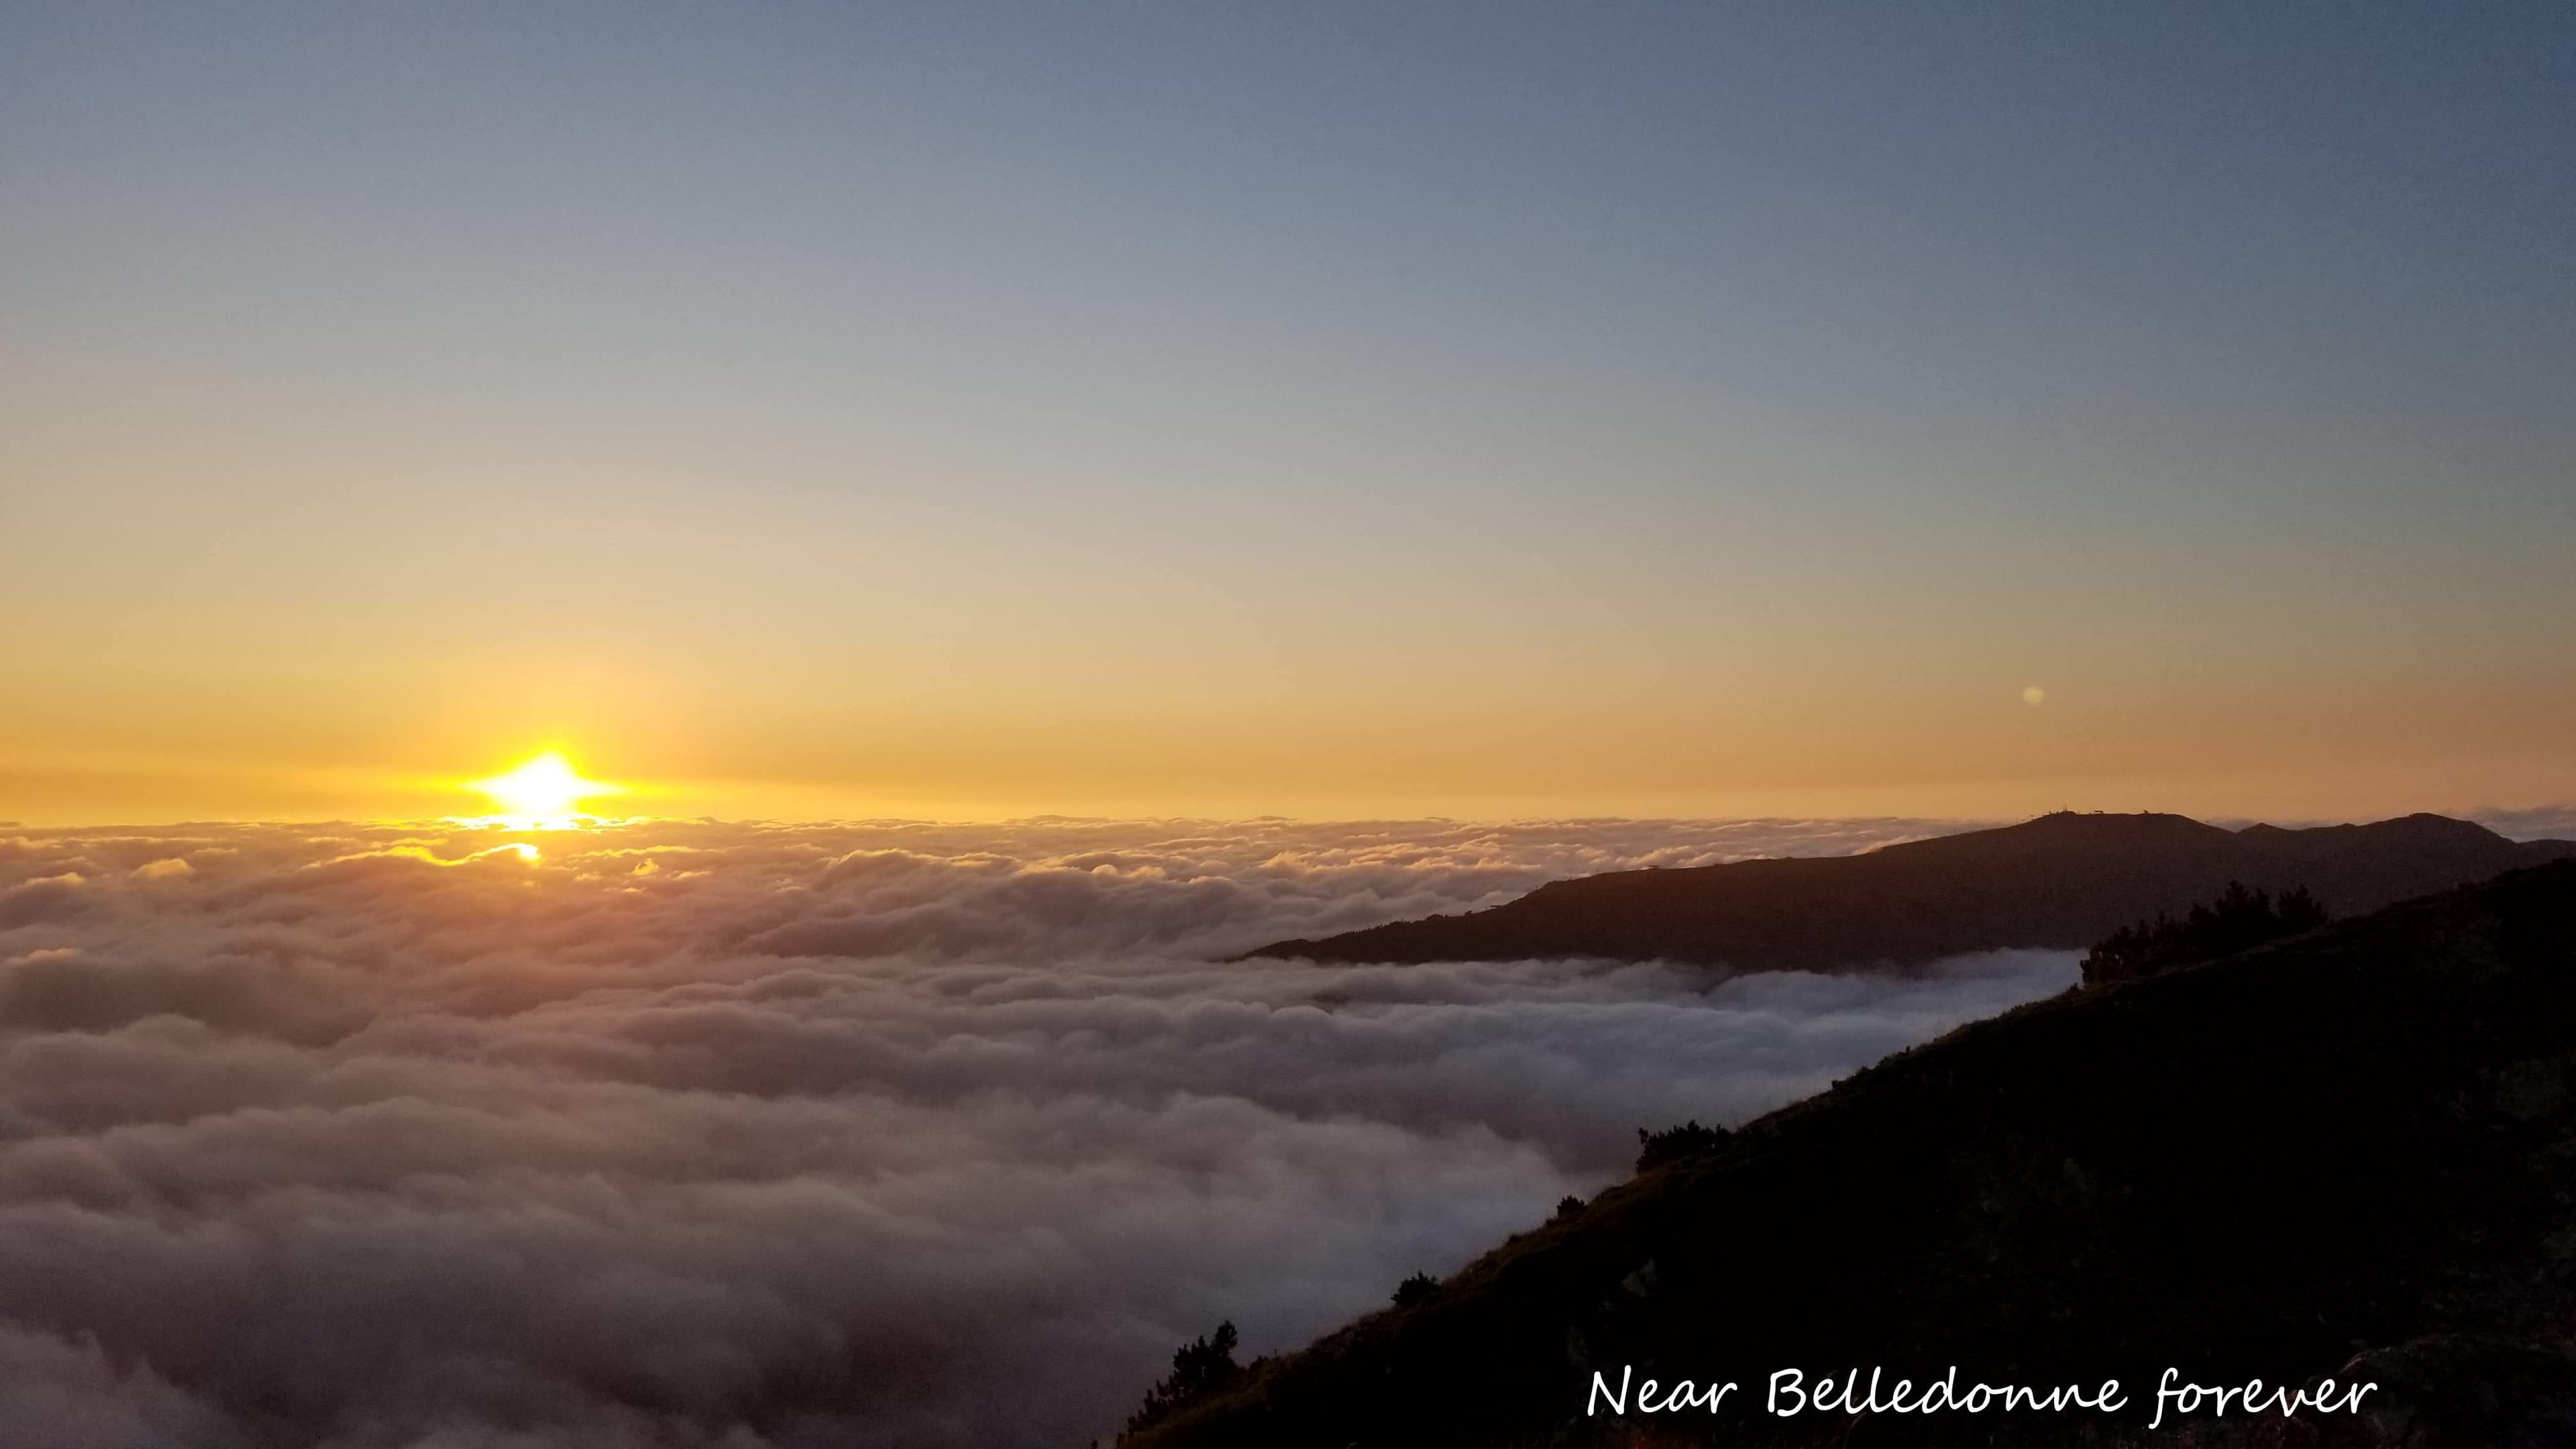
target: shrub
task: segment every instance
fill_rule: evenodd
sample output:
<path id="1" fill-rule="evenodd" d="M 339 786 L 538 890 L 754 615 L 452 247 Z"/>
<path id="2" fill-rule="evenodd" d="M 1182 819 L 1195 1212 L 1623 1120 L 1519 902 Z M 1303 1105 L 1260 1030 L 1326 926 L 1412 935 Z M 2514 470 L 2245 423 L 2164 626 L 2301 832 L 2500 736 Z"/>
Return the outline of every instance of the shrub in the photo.
<path id="1" fill-rule="evenodd" d="M 1184 1345 L 1174 1352 L 1172 1373 L 1149 1390 L 1142 1405 L 1127 1421 L 1127 1431 L 1136 1432 L 1168 1417 L 1187 1406 L 1224 1389 L 1240 1379 L 1246 1370 L 1233 1359 L 1238 1340 L 1236 1327 L 1226 1320 L 1211 1334 Z"/>
<path id="2" fill-rule="evenodd" d="M 1392 1301 L 1396 1307 L 1409 1307 L 1430 1297 L 1439 1285 L 1439 1279 L 1427 1274 L 1418 1272 L 1401 1281 L 1392 1296 Z"/>
<path id="3" fill-rule="evenodd" d="M 2120 928 L 2091 949 L 2081 966 L 2084 985 L 2095 986 L 2134 980 L 2185 965 L 2231 955 L 2271 941 L 2311 930 L 2325 923 L 2329 913 L 2303 885 L 2276 898 L 2233 881 L 2217 901 L 2193 906 L 2180 920 L 2165 914 Z"/>
<path id="4" fill-rule="evenodd" d="M 1724 1128 L 1703 1126 L 1694 1120 L 1655 1133 L 1643 1128 L 1638 1129 L 1640 1148 L 1635 1170 L 1642 1172 L 1678 1159 L 1721 1147 L 1731 1140 L 1732 1134 Z"/>

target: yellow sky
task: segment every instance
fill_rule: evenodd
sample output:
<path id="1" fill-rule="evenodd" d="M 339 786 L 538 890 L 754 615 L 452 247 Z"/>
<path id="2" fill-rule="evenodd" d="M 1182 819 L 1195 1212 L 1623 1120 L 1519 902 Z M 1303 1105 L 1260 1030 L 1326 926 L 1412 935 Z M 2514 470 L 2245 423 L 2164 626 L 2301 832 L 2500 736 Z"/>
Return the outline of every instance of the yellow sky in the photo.
<path id="1" fill-rule="evenodd" d="M 633 813 L 760 816 L 1813 814 L 2013 815 L 2064 806 L 2317 819 L 2576 800 L 2576 677 L 2541 538 L 2492 546 L 2512 567 L 2392 577 L 2314 539 L 2162 540 L 2145 530 L 2072 535 L 1927 523 L 1904 527 L 1691 509 L 1480 532 L 1440 519 L 1351 518 L 1348 538 L 1319 537 L 1300 500 L 1261 502 L 1245 539 L 1195 537 L 1147 500 L 1043 527 L 995 480 L 923 483 L 922 498 L 978 493 L 990 507 L 930 519 L 816 492 L 755 495 L 594 463 L 549 477 L 377 460 L 327 427 L 300 442 L 209 420 L 152 452 L 92 438 L 41 460 L 58 492 L 13 498 L 0 606 L 17 626 L 0 639 L 0 818 L 46 823 L 439 815 L 463 809 L 449 788 L 555 746 L 596 777 L 638 783 Z"/>
<path id="2" fill-rule="evenodd" d="M 1826 702 L 1803 724 L 1726 711 L 1587 711 L 1497 699 L 1466 712 L 1428 703 L 1149 715 L 1070 705 L 1017 718 L 870 716 L 857 703 L 801 721 L 708 695 L 646 689 L 545 716 L 500 692 L 408 721 L 331 715 L 320 699 L 275 712 L 171 691 L 122 725 L 61 723 L 50 740 L 15 723 L 0 777 L 1 818 L 52 824 L 216 818 L 378 818 L 480 813 L 489 807 L 457 787 L 547 748 L 562 748 L 585 774 L 631 786 L 631 795 L 588 806 L 603 813 L 778 818 L 885 816 L 972 819 L 1038 814 L 1384 816 L 1916 814 L 1992 818 L 2057 808 L 2170 809 L 2207 815 L 2310 819 L 2540 804 L 2576 798 L 2576 766 L 2548 731 L 2462 730 L 2460 716 L 2407 717 L 2393 700 L 2364 702 L 2340 722 L 2327 710 L 2284 707 L 2268 720 L 2092 699 L 2059 686 L 2035 707 L 2009 684 L 1976 699 L 1924 699 L 1875 715 L 1861 697 Z M 2506 725 L 2537 713 L 2533 702 L 2485 700 L 2462 706 Z"/>

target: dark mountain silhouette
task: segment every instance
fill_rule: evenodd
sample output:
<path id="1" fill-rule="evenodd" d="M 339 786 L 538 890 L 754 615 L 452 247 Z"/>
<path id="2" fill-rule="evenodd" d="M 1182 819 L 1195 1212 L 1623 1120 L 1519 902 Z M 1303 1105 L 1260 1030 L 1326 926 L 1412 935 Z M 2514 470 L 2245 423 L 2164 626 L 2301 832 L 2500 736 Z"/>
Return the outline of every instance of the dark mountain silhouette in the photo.
<path id="1" fill-rule="evenodd" d="M 1627 871 L 1557 882 L 1496 908 L 1263 946 L 1246 957 L 1301 957 L 1323 962 L 1412 962 L 1546 958 L 1666 959 L 1742 969 L 1830 969 L 1922 963 L 1963 952 L 2012 947 L 2083 948 L 2122 926 L 2216 898 L 2232 882 L 2276 893 L 2304 887 L 2334 916 L 2347 916 L 2553 858 L 2576 857 L 2576 841 L 2513 842 L 2469 822 L 2424 813 L 2368 825 L 2289 829 L 2261 824 L 2233 832 L 2178 816 L 2057 813 L 2018 825 L 1902 844 L 1855 856 L 1758 860 L 1695 868 Z"/>
<path id="2" fill-rule="evenodd" d="M 1851 1446 L 1934 1444 L 2533 1446 L 2576 1442 L 2576 862 L 2557 862 L 2124 984 L 2081 989 L 1951 1033 L 1571 1207 L 1456 1273 L 1413 1305 L 1380 1311 L 1175 1412 L 1127 1449 L 1311 1449 L 1696 1443 Z M 1874 1364 L 1897 1376 L 2043 1385 L 2121 1378 L 2134 1409 L 2117 1415 L 1765 1416 L 1760 1396 L 1774 1368 L 1840 1372 Z M 2366 1377 L 2382 1384 L 2361 1417 L 2227 1418 L 2149 1433 L 2144 1399 L 2166 1366 L 2202 1383 Z M 1743 1383 L 1724 1411 L 1592 1419 L 1581 1413 L 1591 1372 Z"/>

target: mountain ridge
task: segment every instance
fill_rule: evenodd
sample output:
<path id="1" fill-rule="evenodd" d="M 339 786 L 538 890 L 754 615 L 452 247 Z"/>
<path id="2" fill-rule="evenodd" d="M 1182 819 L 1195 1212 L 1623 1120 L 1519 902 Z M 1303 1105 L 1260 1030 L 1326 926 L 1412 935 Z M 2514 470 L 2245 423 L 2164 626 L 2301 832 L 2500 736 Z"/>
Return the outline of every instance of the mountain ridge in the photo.
<path id="1" fill-rule="evenodd" d="M 1233 959 L 1300 958 L 1329 963 L 1544 959 L 1668 960 L 1735 970 L 1834 970 L 1915 965 L 1973 951 L 2013 948 L 2081 949 L 2124 925 L 2215 897 L 2231 881 L 2274 892 L 2305 886 L 2335 915 L 2349 915 L 2553 859 L 2576 858 L 2576 841 L 2515 842 L 2471 822 L 2423 813 L 2366 824 L 2295 828 L 2258 824 L 2233 831 L 2178 815 L 2055 812 L 2019 824 L 1895 844 L 1857 855 L 1762 859 L 1686 868 L 1621 871 L 1554 882 L 1493 908 L 1265 944 Z"/>

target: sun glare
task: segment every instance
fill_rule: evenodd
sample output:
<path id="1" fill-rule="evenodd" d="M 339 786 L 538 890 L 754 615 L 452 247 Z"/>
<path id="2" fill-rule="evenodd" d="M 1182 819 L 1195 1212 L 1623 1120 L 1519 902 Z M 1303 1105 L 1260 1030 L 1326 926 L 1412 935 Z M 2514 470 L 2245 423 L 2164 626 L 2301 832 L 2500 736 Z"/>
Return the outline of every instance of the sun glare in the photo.
<path id="1" fill-rule="evenodd" d="M 464 787 L 487 795 L 499 808 L 502 819 L 525 828 L 563 828 L 577 824 L 581 817 L 576 807 L 585 799 L 624 793 L 624 787 L 583 778 L 560 753 L 548 750 L 502 775 L 466 783 Z"/>

